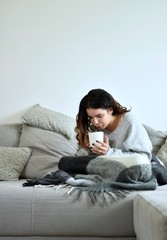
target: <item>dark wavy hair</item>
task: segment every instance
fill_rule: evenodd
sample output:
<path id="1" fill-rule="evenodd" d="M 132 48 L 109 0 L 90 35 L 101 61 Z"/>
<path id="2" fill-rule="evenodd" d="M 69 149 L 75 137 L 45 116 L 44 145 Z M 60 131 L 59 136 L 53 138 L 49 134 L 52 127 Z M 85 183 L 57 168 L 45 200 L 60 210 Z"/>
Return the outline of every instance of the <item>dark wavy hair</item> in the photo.
<path id="1" fill-rule="evenodd" d="M 103 109 L 107 109 L 111 108 L 113 111 L 113 115 L 116 115 L 123 114 L 130 111 L 132 109 L 126 109 L 128 108 L 122 106 L 120 103 L 115 100 L 111 94 L 106 91 L 102 89 L 93 89 L 89 91 L 87 95 L 84 96 L 81 100 L 79 105 L 79 109 L 78 113 L 76 117 L 76 126 L 75 130 L 77 134 L 76 137 L 79 143 L 82 147 L 85 147 L 84 140 L 86 131 L 87 132 L 88 131 L 90 124 L 86 110 L 89 108 L 97 109 L 99 108 Z"/>

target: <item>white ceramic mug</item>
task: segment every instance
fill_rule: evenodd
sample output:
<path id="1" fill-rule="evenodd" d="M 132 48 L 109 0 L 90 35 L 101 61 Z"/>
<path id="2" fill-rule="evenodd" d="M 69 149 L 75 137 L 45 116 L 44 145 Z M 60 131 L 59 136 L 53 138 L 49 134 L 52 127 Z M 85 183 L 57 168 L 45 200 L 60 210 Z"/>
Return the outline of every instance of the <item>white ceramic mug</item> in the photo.
<path id="1" fill-rule="evenodd" d="M 89 135 L 89 145 L 91 146 L 95 143 L 97 142 L 95 141 L 99 141 L 103 142 L 104 140 L 104 132 L 100 131 L 96 131 L 98 132 L 89 132 L 88 137 Z"/>

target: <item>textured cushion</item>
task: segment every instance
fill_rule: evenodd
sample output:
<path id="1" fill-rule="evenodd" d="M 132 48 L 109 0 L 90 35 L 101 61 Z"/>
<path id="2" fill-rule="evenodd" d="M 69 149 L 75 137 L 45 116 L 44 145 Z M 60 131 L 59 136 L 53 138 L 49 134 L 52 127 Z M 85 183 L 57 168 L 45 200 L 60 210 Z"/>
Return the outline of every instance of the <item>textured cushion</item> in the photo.
<path id="1" fill-rule="evenodd" d="M 163 163 L 167 168 L 167 138 L 164 144 L 163 144 L 157 154 L 157 156 Z"/>
<path id="2" fill-rule="evenodd" d="M 150 127 L 146 125 L 144 125 L 145 128 L 148 134 L 153 146 L 153 153 L 156 155 L 163 144 L 164 144 L 167 137 L 167 131 L 157 131 Z"/>
<path id="3" fill-rule="evenodd" d="M 76 154 L 78 149 L 78 145 L 76 139 L 74 138 L 73 140 L 69 140 L 63 135 L 58 133 L 29 126 L 26 124 L 24 124 L 20 141 L 20 146 L 25 146 L 30 147 L 33 149 L 32 154 L 21 176 L 23 178 L 40 178 L 44 176 L 47 172 L 53 170 L 57 170 L 57 165 L 60 158 L 67 155 L 71 156 Z"/>
<path id="4" fill-rule="evenodd" d="M 71 139 L 75 137 L 75 130 L 74 132 L 75 124 L 75 120 L 72 118 L 64 114 L 50 110 L 46 108 L 42 107 L 38 104 L 37 104 L 28 109 L 28 111 L 21 117 L 21 121 L 30 125 L 31 126 L 41 128 L 47 130 L 54 131 L 62 134 L 68 138 Z"/>
<path id="5" fill-rule="evenodd" d="M 22 129 L 22 123 L 15 123 L 11 124 L 4 124 L 0 125 L 0 146 L 9 147 L 17 147 L 19 145 L 20 137 Z"/>
<path id="6" fill-rule="evenodd" d="M 16 148 L 10 147 L 0 147 L 0 180 L 18 180 L 18 179 L 24 168 L 31 154 L 31 149 L 29 148 L 24 148 L 14 147 Z"/>

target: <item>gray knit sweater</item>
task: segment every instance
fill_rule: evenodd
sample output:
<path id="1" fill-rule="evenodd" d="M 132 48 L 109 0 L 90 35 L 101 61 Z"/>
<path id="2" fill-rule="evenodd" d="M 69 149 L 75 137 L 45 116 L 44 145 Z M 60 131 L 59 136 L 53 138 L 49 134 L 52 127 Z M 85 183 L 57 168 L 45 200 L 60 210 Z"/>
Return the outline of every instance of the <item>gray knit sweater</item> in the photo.
<path id="1" fill-rule="evenodd" d="M 152 144 L 144 127 L 141 123 L 138 122 L 130 112 L 124 114 L 120 123 L 116 129 L 112 132 L 110 132 L 106 130 L 104 130 L 105 134 L 107 134 L 109 138 L 110 149 L 109 150 L 106 155 L 108 156 L 119 155 L 130 153 L 138 153 L 146 155 L 151 161 L 152 153 L 151 155 L 152 148 Z"/>

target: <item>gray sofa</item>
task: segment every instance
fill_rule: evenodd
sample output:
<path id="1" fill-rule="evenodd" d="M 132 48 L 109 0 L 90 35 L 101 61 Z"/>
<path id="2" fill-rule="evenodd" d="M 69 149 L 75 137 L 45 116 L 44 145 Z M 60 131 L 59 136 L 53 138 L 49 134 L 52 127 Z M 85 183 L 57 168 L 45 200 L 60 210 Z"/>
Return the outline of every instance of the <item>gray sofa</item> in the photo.
<path id="1" fill-rule="evenodd" d="M 0 198 L 0 239 L 5 240 L 11 239 L 32 240 L 48 240 L 52 239 L 65 240 L 75 239 L 80 240 L 107 240 L 105 239 L 130 240 L 134 239 L 143 240 L 163 240 L 167 239 L 167 206 L 166 202 L 167 196 L 167 185 L 159 186 L 153 191 L 135 191 L 130 194 L 124 199 L 120 200 L 116 203 L 112 203 L 108 206 L 97 205 L 93 205 L 85 192 L 80 201 L 74 201 L 72 196 L 66 197 L 66 188 L 55 188 L 51 186 L 45 186 L 23 187 L 22 184 L 28 179 L 41 177 L 50 170 L 56 170 L 58 162 L 61 156 L 78 154 L 79 148 L 75 138 L 74 128 L 75 124 L 75 120 L 66 115 L 48 110 L 39 105 L 35 105 L 26 112 L 22 117 L 20 123 L 4 124 L 0 125 Z M 153 152 L 161 158 L 162 162 L 166 165 L 166 144 L 167 132 L 157 131 L 145 125 L 145 127 L 153 144 Z"/>

